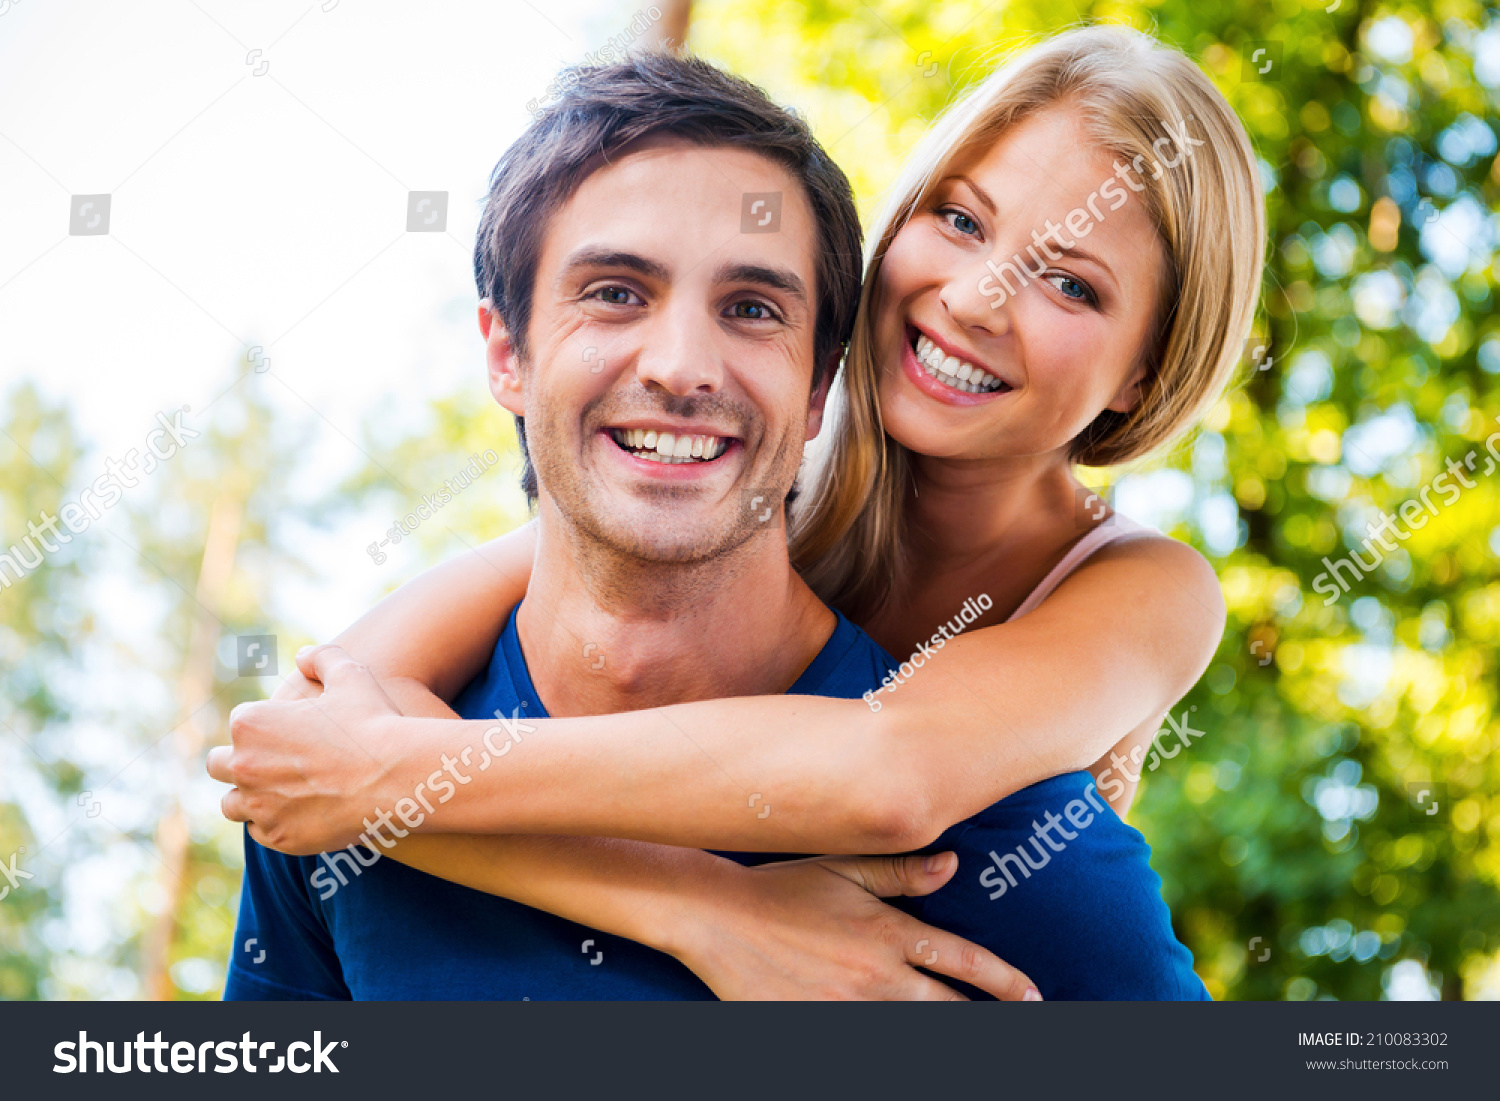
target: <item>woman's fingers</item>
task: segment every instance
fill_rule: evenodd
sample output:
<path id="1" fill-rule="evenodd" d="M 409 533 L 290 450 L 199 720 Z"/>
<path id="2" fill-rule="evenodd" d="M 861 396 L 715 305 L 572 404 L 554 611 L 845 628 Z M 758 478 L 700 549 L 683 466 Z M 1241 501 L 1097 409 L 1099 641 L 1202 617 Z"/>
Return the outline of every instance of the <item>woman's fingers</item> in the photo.
<path id="1" fill-rule="evenodd" d="M 957 859 L 951 851 L 927 856 L 861 856 L 822 858 L 819 864 L 859 885 L 877 897 L 918 896 L 929 894 L 943 886 L 956 871 Z"/>
<path id="2" fill-rule="evenodd" d="M 1024 973 L 1006 963 L 987 950 L 950 933 L 913 921 L 913 928 L 907 932 L 905 940 L 907 962 L 931 972 L 956 979 L 985 991 L 1000 1000 L 1042 1000 L 1035 986 Z"/>
<path id="3" fill-rule="evenodd" d="M 353 660 L 343 648 L 335 644 L 319 644 L 300 649 L 295 657 L 298 669 L 308 680 L 318 682 L 328 687 L 335 687 L 347 678 L 373 679 L 364 665 Z"/>
<path id="4" fill-rule="evenodd" d="M 902 948 L 907 964 L 965 982 L 1002 1000 L 1042 1000 L 1030 978 L 983 948 L 957 936 L 913 920 L 901 925 Z M 923 896 L 939 889 L 951 879 L 958 866 L 955 853 L 946 852 L 925 856 L 832 857 L 819 860 L 819 865 L 857 884 L 877 897 Z M 915 971 L 910 996 L 926 1000 L 966 1000 L 953 989 Z"/>
<path id="5" fill-rule="evenodd" d="M 221 798 L 221 812 L 226 819 L 232 822 L 249 822 L 249 809 L 244 796 L 238 788 L 233 788 Z"/>
<path id="6" fill-rule="evenodd" d="M 209 750 L 206 760 L 206 768 L 210 777 L 221 782 L 233 784 L 232 757 L 233 750 L 231 746 L 218 746 Z"/>
<path id="7" fill-rule="evenodd" d="M 969 1001 L 964 995 L 943 983 L 914 971 L 913 982 L 909 991 L 903 993 L 901 1000 L 910 1001 Z"/>

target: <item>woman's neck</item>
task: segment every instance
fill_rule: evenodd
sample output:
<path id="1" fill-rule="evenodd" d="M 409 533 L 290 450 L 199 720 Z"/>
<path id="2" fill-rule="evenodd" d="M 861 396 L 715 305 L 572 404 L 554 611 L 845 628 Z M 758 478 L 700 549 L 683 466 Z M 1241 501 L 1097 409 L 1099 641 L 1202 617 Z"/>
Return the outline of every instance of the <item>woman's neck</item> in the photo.
<path id="1" fill-rule="evenodd" d="M 1065 451 L 1041 456 L 1001 460 L 948 460 L 912 455 L 912 485 L 905 502 L 908 557 L 907 584 L 895 600 L 864 625 L 873 637 L 894 654 L 902 656 L 970 599 L 986 593 L 994 605 L 973 627 L 1003 623 L 1065 553 L 1093 524 L 1082 502 Z"/>
<path id="2" fill-rule="evenodd" d="M 1042 543 L 1041 554 L 1060 539 L 1070 542 L 1087 528 L 1077 526 L 1077 485 L 1064 452 L 1015 459 L 993 460 L 949 460 L 913 455 L 913 484 L 906 503 L 906 529 L 910 533 L 913 562 L 935 567 L 952 567 L 998 555 L 1032 557 Z"/>

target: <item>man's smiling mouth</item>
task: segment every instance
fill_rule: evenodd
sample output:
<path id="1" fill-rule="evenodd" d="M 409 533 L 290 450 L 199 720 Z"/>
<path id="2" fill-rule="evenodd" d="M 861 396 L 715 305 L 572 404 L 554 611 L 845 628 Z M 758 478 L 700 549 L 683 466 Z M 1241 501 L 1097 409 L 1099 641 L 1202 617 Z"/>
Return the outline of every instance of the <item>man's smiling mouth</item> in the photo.
<path id="1" fill-rule="evenodd" d="M 619 447 L 637 458 L 668 464 L 699 463 L 711 462 L 721 456 L 733 442 L 733 438 L 708 435 L 676 434 L 649 429 L 607 428 L 607 432 Z"/>

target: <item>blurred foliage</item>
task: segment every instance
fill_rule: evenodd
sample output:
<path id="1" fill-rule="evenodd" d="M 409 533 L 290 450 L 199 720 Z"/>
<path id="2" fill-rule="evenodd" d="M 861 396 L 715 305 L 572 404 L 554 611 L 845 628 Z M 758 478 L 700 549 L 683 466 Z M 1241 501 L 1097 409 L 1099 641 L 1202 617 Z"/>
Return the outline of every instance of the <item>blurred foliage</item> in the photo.
<path id="1" fill-rule="evenodd" d="M 54 746 L 72 713 L 67 692 L 60 689 L 71 648 L 93 633 L 93 622 L 88 617 L 72 618 L 88 605 L 80 598 L 89 557 L 87 544 L 76 539 L 32 573 L 17 581 L 8 566 L 0 566 L 0 673 L 0 862 L 16 867 L 17 881 L 0 880 L 8 895 L 0 904 L 0 999 L 34 996 L 49 960 L 40 934 L 46 922 L 59 919 L 63 907 L 62 892 L 49 888 L 50 881 L 36 873 L 52 837 L 40 837 L 19 802 L 7 792 L 22 775 L 33 782 L 28 787 L 66 799 L 81 788 L 81 771 L 57 753 Z M 26 519 L 57 513 L 83 448 L 66 410 L 47 404 L 31 386 L 20 386 L 10 395 L 0 443 L 0 554 L 29 535 Z M 23 551 L 23 565 L 35 558 Z M 21 881 L 23 871 L 34 878 Z"/>
<path id="2" fill-rule="evenodd" d="M 289 489 L 298 444 L 247 380 L 249 373 L 183 425 L 200 435 L 147 473 L 122 476 L 123 492 L 81 532 L 0 593 L 0 862 L 22 850 L 17 866 L 27 873 L 0 903 L 0 998 L 140 997 L 147 991 L 145 944 L 154 929 L 166 934 L 160 969 L 177 997 L 217 997 L 232 938 L 240 864 L 240 830 L 217 814 L 218 787 L 201 770 L 205 747 L 223 741 L 231 707 L 272 690 L 276 681 L 238 677 L 235 635 L 278 634 L 282 677 L 300 640 L 267 621 L 266 603 L 274 582 L 306 571 L 292 548 L 298 529 L 318 516 Z M 44 511 L 51 516 L 106 474 L 111 458 L 84 449 L 65 409 L 48 405 L 30 386 L 19 386 L 0 404 L 0 553 L 21 542 Z M 202 571 L 211 513 L 219 508 L 228 538 L 227 570 L 211 585 Z M 186 811 L 187 840 L 180 861 L 167 860 L 160 825 L 179 803 Z M 195 624 L 207 624 L 197 678 L 188 675 Z"/>
<path id="3" fill-rule="evenodd" d="M 1099 3 L 819 0 L 755 4 L 699 0 L 692 45 L 801 108 L 854 182 L 867 218 L 921 129 L 961 90 L 987 73 L 1006 49 L 1085 20 L 1128 23 L 1184 50 L 1203 67 L 1242 117 L 1263 165 L 1270 227 L 1262 316 L 1247 350 L 1246 381 L 1214 410 L 1202 432 L 1155 471 L 1093 472 L 1114 484 L 1117 503 L 1177 497 L 1153 518 L 1209 555 L 1222 579 L 1230 621 L 1214 666 L 1178 708 L 1208 735 L 1147 775 L 1131 818 L 1150 840 L 1179 929 L 1215 997 L 1364 999 L 1421 994 L 1429 981 L 1445 997 L 1500 997 L 1500 780 L 1494 644 L 1500 633 L 1500 503 L 1485 442 L 1500 425 L 1500 325 L 1491 320 L 1500 180 L 1495 117 L 1500 91 L 1500 24 L 1495 7 L 1474 3 Z M 1430 489 L 1440 512 L 1418 532 L 1400 525 L 1378 567 L 1325 607 L 1324 561 L 1365 549 L 1366 525 L 1414 498 L 1453 460 L 1474 459 L 1458 498 Z M 1413 797 L 1430 784 L 1438 794 L 1436 813 Z"/>
<path id="4" fill-rule="evenodd" d="M 383 529 L 369 531 L 372 540 L 365 550 L 377 566 L 400 553 L 393 548 L 405 543 L 417 546 L 416 560 L 423 564 L 438 561 L 517 527 L 529 520 L 529 507 L 520 486 L 520 453 L 513 419 L 481 385 L 432 403 L 420 430 L 392 431 L 395 409 L 376 410 L 362 431 L 362 445 L 369 459 L 341 485 L 326 504 L 330 510 L 377 509 L 388 519 Z M 414 511 L 425 502 L 430 516 L 424 518 Z M 392 588 L 404 578 L 393 576 Z"/>
<path id="5" fill-rule="evenodd" d="M 205 749 L 227 740 L 227 717 L 236 703 L 269 695 L 292 670 L 295 650 L 314 639 L 279 621 L 272 610 L 291 582 L 317 583 L 322 576 L 303 558 L 310 534 L 346 519 L 363 532 L 373 514 L 395 524 L 446 485 L 452 496 L 404 537 L 405 570 L 389 567 L 392 588 L 421 567 L 515 526 L 526 518 L 513 425 L 481 389 L 432 404 L 415 429 L 391 407 L 372 411 L 363 431 L 366 462 L 344 484 L 330 487 L 299 476 L 312 441 L 269 404 L 266 377 L 243 369 L 207 408 L 184 419 L 200 435 L 144 476 L 137 471 L 114 504 L 0 594 L 0 863 L 16 855 L 19 881 L 0 903 L 0 998 L 218 997 L 232 945 L 241 862 L 241 830 L 218 815 L 219 786 L 202 773 Z M 0 554 L 29 535 L 28 522 L 52 515 L 109 471 L 113 458 L 86 449 L 65 407 L 49 405 L 31 386 L 19 386 L 0 401 Z M 277 677 L 239 677 L 236 637 L 263 634 L 276 636 Z M 187 835 L 174 847 L 170 824 L 178 807 Z"/>

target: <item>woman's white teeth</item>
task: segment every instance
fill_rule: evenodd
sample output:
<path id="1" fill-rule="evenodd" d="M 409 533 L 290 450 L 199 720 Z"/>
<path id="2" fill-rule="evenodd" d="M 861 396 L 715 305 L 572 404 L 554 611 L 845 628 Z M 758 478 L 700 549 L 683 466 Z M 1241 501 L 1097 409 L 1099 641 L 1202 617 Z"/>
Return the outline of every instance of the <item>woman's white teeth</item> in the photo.
<path id="1" fill-rule="evenodd" d="M 919 334 L 914 349 L 917 358 L 928 374 L 957 389 L 971 393 L 993 392 L 1006 387 L 1003 382 L 981 369 L 947 354 L 925 335 Z"/>
<path id="2" fill-rule="evenodd" d="M 672 433 L 659 433 L 654 430 L 628 429 L 612 429 L 612 433 L 617 443 L 640 458 L 671 464 L 696 461 L 710 461 L 722 454 L 728 445 L 727 439 L 710 436 L 677 436 Z"/>

